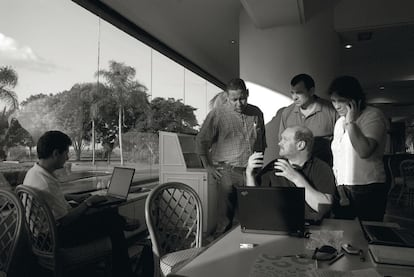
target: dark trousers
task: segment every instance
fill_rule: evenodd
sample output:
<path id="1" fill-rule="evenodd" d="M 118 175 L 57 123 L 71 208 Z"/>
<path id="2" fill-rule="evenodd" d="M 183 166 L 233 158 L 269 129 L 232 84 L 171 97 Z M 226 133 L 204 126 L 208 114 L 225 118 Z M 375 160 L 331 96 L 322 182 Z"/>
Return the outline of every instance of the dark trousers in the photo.
<path id="1" fill-rule="evenodd" d="M 218 164 L 217 168 L 223 176 L 219 180 L 215 180 L 212 176 L 209 176 L 209 180 L 217 186 L 217 222 L 216 233 L 222 233 L 227 231 L 233 226 L 233 221 L 238 222 L 237 209 L 237 193 L 236 186 L 244 186 L 244 174 L 245 168 L 238 167 L 234 167 L 224 164 Z"/>
<path id="2" fill-rule="evenodd" d="M 350 205 L 342 206 L 338 203 L 335 204 L 334 211 L 335 218 L 350 219 L 357 217 L 362 220 L 375 221 L 382 221 L 385 213 L 387 198 L 387 189 L 385 183 L 372 183 L 374 184 L 362 185 L 344 185 L 343 187 L 344 191 L 350 202 Z"/>
<path id="3" fill-rule="evenodd" d="M 95 239 L 101 237 L 109 236 L 112 244 L 112 263 L 114 276 L 129 276 L 131 273 L 131 269 L 128 252 L 128 246 L 123 232 L 123 228 L 125 224 L 124 218 L 119 215 L 115 209 L 107 209 L 94 213 L 80 216 L 78 219 L 65 226 L 59 226 L 58 231 L 61 244 L 64 247 L 76 246 Z"/>

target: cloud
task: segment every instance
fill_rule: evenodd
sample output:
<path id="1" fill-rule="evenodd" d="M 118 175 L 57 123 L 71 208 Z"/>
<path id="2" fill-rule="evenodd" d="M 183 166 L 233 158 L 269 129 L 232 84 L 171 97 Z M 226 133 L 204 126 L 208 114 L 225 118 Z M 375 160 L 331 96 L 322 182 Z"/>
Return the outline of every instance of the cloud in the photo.
<path id="1" fill-rule="evenodd" d="M 25 67 L 33 70 L 46 72 L 50 72 L 57 68 L 56 66 L 50 62 L 36 54 L 29 46 L 20 46 L 18 42 L 14 39 L 6 36 L 0 32 L 0 59 L 5 61 L 13 65 Z"/>

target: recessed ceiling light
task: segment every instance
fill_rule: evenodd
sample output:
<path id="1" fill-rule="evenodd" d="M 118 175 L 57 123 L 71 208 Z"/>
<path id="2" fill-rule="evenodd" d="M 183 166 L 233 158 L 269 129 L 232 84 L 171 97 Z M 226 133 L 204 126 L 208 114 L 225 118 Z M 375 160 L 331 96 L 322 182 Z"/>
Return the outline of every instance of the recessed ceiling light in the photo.
<path id="1" fill-rule="evenodd" d="M 380 91 L 381 90 L 385 90 L 385 86 L 379 86 Z"/>
<path id="2" fill-rule="evenodd" d="M 231 40 L 230 42 L 231 44 L 235 44 L 237 42 L 235 40 Z"/>
<path id="3" fill-rule="evenodd" d="M 348 49 L 352 48 L 352 44 L 347 44 L 344 46 L 347 50 Z"/>

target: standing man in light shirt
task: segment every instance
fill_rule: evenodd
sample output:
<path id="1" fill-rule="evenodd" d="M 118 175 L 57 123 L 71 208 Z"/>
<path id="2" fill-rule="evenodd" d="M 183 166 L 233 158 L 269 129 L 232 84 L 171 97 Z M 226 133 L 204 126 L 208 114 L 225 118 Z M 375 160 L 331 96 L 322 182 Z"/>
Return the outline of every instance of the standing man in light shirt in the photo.
<path id="1" fill-rule="evenodd" d="M 304 126 L 311 130 L 314 136 L 314 140 L 313 155 L 328 163 L 328 164 L 332 166 L 332 154 L 330 145 L 336 120 L 338 116 L 332 105 L 329 101 L 319 98 L 315 93 L 315 83 L 312 77 L 306 74 L 300 74 L 293 77 L 291 81 L 291 96 L 294 102 L 282 111 L 279 133 L 279 137 L 286 128 L 294 126 Z"/>
<path id="2" fill-rule="evenodd" d="M 237 205 L 236 200 L 236 187 L 244 185 L 244 174 L 247 164 L 249 156 L 255 152 L 263 152 L 266 147 L 265 133 L 263 115 L 262 111 L 257 107 L 247 103 L 248 91 L 243 80 L 237 78 L 232 80 L 228 83 L 226 91 L 228 98 L 227 104 L 214 108 L 207 116 L 196 139 L 197 151 L 209 175 L 209 185 L 217 185 L 217 219 L 216 234 L 218 235 L 226 231 L 231 228 Z"/>

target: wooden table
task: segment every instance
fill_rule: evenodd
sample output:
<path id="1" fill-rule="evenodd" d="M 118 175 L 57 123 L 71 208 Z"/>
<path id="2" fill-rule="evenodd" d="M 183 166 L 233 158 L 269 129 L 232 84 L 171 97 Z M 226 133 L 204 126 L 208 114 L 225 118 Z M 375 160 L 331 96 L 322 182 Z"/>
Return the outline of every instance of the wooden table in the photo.
<path id="1" fill-rule="evenodd" d="M 266 254 L 278 256 L 283 256 L 301 254 L 311 255 L 312 250 L 306 250 L 307 238 L 301 238 L 278 235 L 250 234 L 240 232 L 240 227 L 236 227 L 228 233 L 216 241 L 197 257 L 182 267 L 176 272 L 177 276 L 192 276 L 197 277 L 224 276 L 228 277 L 235 276 L 248 276 L 257 257 L 261 254 Z M 335 262 L 333 265 L 329 266 L 327 262 L 318 262 L 318 268 L 322 268 L 347 271 L 374 267 L 381 275 L 398 276 L 414 276 L 414 268 L 407 267 L 376 265 L 372 260 L 369 253 L 367 253 L 367 242 L 364 237 L 358 222 L 353 220 L 345 220 L 325 219 L 321 226 L 312 226 L 310 231 L 317 230 L 343 230 L 343 243 L 349 243 L 363 249 L 365 254 L 365 261 L 361 261 L 359 256 L 347 255 Z M 240 249 L 240 243 L 252 243 L 256 245 L 253 249 Z"/>

